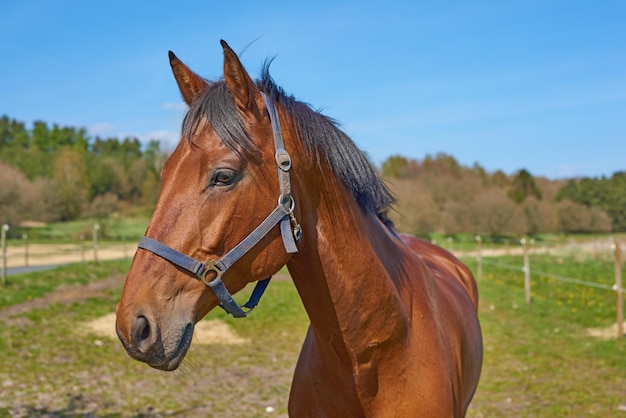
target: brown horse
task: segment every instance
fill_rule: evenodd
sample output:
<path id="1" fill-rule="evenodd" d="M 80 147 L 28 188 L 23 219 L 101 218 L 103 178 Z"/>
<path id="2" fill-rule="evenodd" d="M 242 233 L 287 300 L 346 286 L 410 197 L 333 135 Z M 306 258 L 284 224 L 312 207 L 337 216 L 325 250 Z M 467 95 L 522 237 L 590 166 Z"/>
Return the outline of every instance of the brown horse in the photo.
<path id="1" fill-rule="evenodd" d="M 117 308 L 117 333 L 130 356 L 161 370 L 177 369 L 189 347 L 195 324 L 217 305 L 237 316 L 243 316 L 257 303 L 268 278 L 286 264 L 311 322 L 295 371 L 289 402 L 290 415 L 298 417 L 331 417 L 390 416 L 405 417 L 464 416 L 477 386 L 482 362 L 482 340 L 477 314 L 478 296 L 475 281 L 467 267 L 445 250 L 413 237 L 396 233 L 385 214 L 393 198 L 369 162 L 333 121 L 284 93 L 269 76 L 267 65 L 255 84 L 233 51 L 222 41 L 224 52 L 224 80 L 213 82 L 202 79 L 170 53 L 170 61 L 178 86 L 189 109 L 184 121 L 181 140 L 163 168 L 161 194 L 145 236 L 139 244 Z M 259 283 L 249 303 L 240 308 L 230 296 L 251 282 Z"/>

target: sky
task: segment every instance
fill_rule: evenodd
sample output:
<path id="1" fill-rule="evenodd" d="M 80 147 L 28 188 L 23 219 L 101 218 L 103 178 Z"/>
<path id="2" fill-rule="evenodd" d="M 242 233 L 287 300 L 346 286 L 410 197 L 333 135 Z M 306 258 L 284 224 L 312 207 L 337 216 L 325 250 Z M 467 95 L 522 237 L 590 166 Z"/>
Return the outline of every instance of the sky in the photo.
<path id="1" fill-rule="evenodd" d="M 534 175 L 551 178 L 600 177 L 626 170 L 626 1 L 533 0 L 495 1 L 371 1 L 317 0 L 313 2 L 283 1 L 92 1 L 2 0 L 0 8 L 0 114 L 30 125 L 35 121 L 87 129 L 90 137 L 137 137 L 145 142 L 157 138 L 167 150 L 176 147 L 185 110 L 166 55 L 170 49 L 196 73 L 213 80 L 222 76 L 223 55 L 219 40 L 226 40 L 255 79 L 267 58 L 274 58 L 270 71 L 275 81 L 289 93 L 336 120 L 378 166 L 393 154 L 419 160 L 441 152 L 454 156 L 463 166 L 478 163 L 490 172 L 501 170 L 510 175 L 523 168 Z"/>

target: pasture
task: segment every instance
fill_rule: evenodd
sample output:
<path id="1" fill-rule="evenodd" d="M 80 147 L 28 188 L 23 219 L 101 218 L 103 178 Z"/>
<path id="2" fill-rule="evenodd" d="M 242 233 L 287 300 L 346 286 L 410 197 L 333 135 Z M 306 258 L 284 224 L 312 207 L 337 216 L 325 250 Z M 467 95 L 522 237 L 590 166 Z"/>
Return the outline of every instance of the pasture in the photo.
<path id="1" fill-rule="evenodd" d="M 257 310 L 247 319 L 235 320 L 216 310 L 201 322 L 237 338 L 227 339 L 204 334 L 195 337 L 188 356 L 179 370 L 171 373 L 160 372 L 130 359 L 109 329 L 108 336 L 89 326 L 94 321 L 112 313 L 119 297 L 129 261 L 112 261 L 96 264 L 78 264 L 40 273 L 10 276 L 8 286 L 0 292 L 0 416 L 105 416 L 109 417 L 210 416 L 219 417 L 242 416 L 251 417 L 286 416 L 286 404 L 293 370 L 308 321 L 291 281 L 283 274 L 272 283 Z M 480 384 L 468 417 L 517 416 L 626 416 L 626 342 L 590 336 L 589 328 L 607 329 L 614 321 L 615 293 L 597 289 L 590 289 L 533 276 L 533 304 L 524 304 L 523 273 L 484 263 L 481 290 L 480 316 L 484 336 L 485 360 Z M 587 279 L 609 284 L 612 277 L 612 264 L 585 258 L 537 256 L 532 263 L 563 275 L 584 274 Z M 511 264 L 520 263 L 520 257 L 511 256 L 501 261 Z M 467 259 L 468 266 L 474 268 L 473 259 Z M 247 295 L 239 294 L 236 298 L 243 301 Z"/>

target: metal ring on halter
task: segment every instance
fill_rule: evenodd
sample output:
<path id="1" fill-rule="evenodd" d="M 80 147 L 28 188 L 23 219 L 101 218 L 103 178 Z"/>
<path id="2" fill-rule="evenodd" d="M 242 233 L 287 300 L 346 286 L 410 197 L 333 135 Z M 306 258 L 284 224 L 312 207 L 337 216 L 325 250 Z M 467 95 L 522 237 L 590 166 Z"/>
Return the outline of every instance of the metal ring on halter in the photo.
<path id="1" fill-rule="evenodd" d="M 290 169 L 292 164 L 290 156 L 284 148 L 281 148 L 276 151 L 275 155 L 275 159 L 280 170 L 284 172 L 288 172 Z"/>
<path id="2" fill-rule="evenodd" d="M 293 213 L 293 212 L 295 208 L 295 201 L 293 197 L 294 196 L 289 195 L 288 197 L 290 200 L 290 207 L 288 211 L 288 213 Z M 278 205 L 281 206 L 286 204 L 287 203 L 285 200 L 285 196 L 281 195 L 278 199 Z"/>
<path id="3" fill-rule="evenodd" d="M 204 265 L 205 265 L 205 268 L 202 273 L 198 275 L 200 279 L 205 285 L 209 286 L 209 282 L 206 279 L 207 274 L 211 271 L 214 271 L 216 274 L 216 278 L 220 278 L 224 274 L 223 273 L 216 265 L 217 262 L 213 259 L 209 260 L 207 260 Z"/>

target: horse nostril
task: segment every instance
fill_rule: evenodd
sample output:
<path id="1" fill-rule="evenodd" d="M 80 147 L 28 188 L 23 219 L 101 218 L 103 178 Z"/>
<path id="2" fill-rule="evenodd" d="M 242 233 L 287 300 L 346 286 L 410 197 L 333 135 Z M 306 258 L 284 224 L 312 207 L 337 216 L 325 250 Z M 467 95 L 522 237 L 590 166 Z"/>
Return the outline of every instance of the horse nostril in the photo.
<path id="1" fill-rule="evenodd" d="M 132 343 L 138 348 L 142 351 L 146 351 L 145 349 L 151 334 L 151 330 L 149 322 L 146 317 L 141 315 L 137 317 L 132 329 Z"/>

